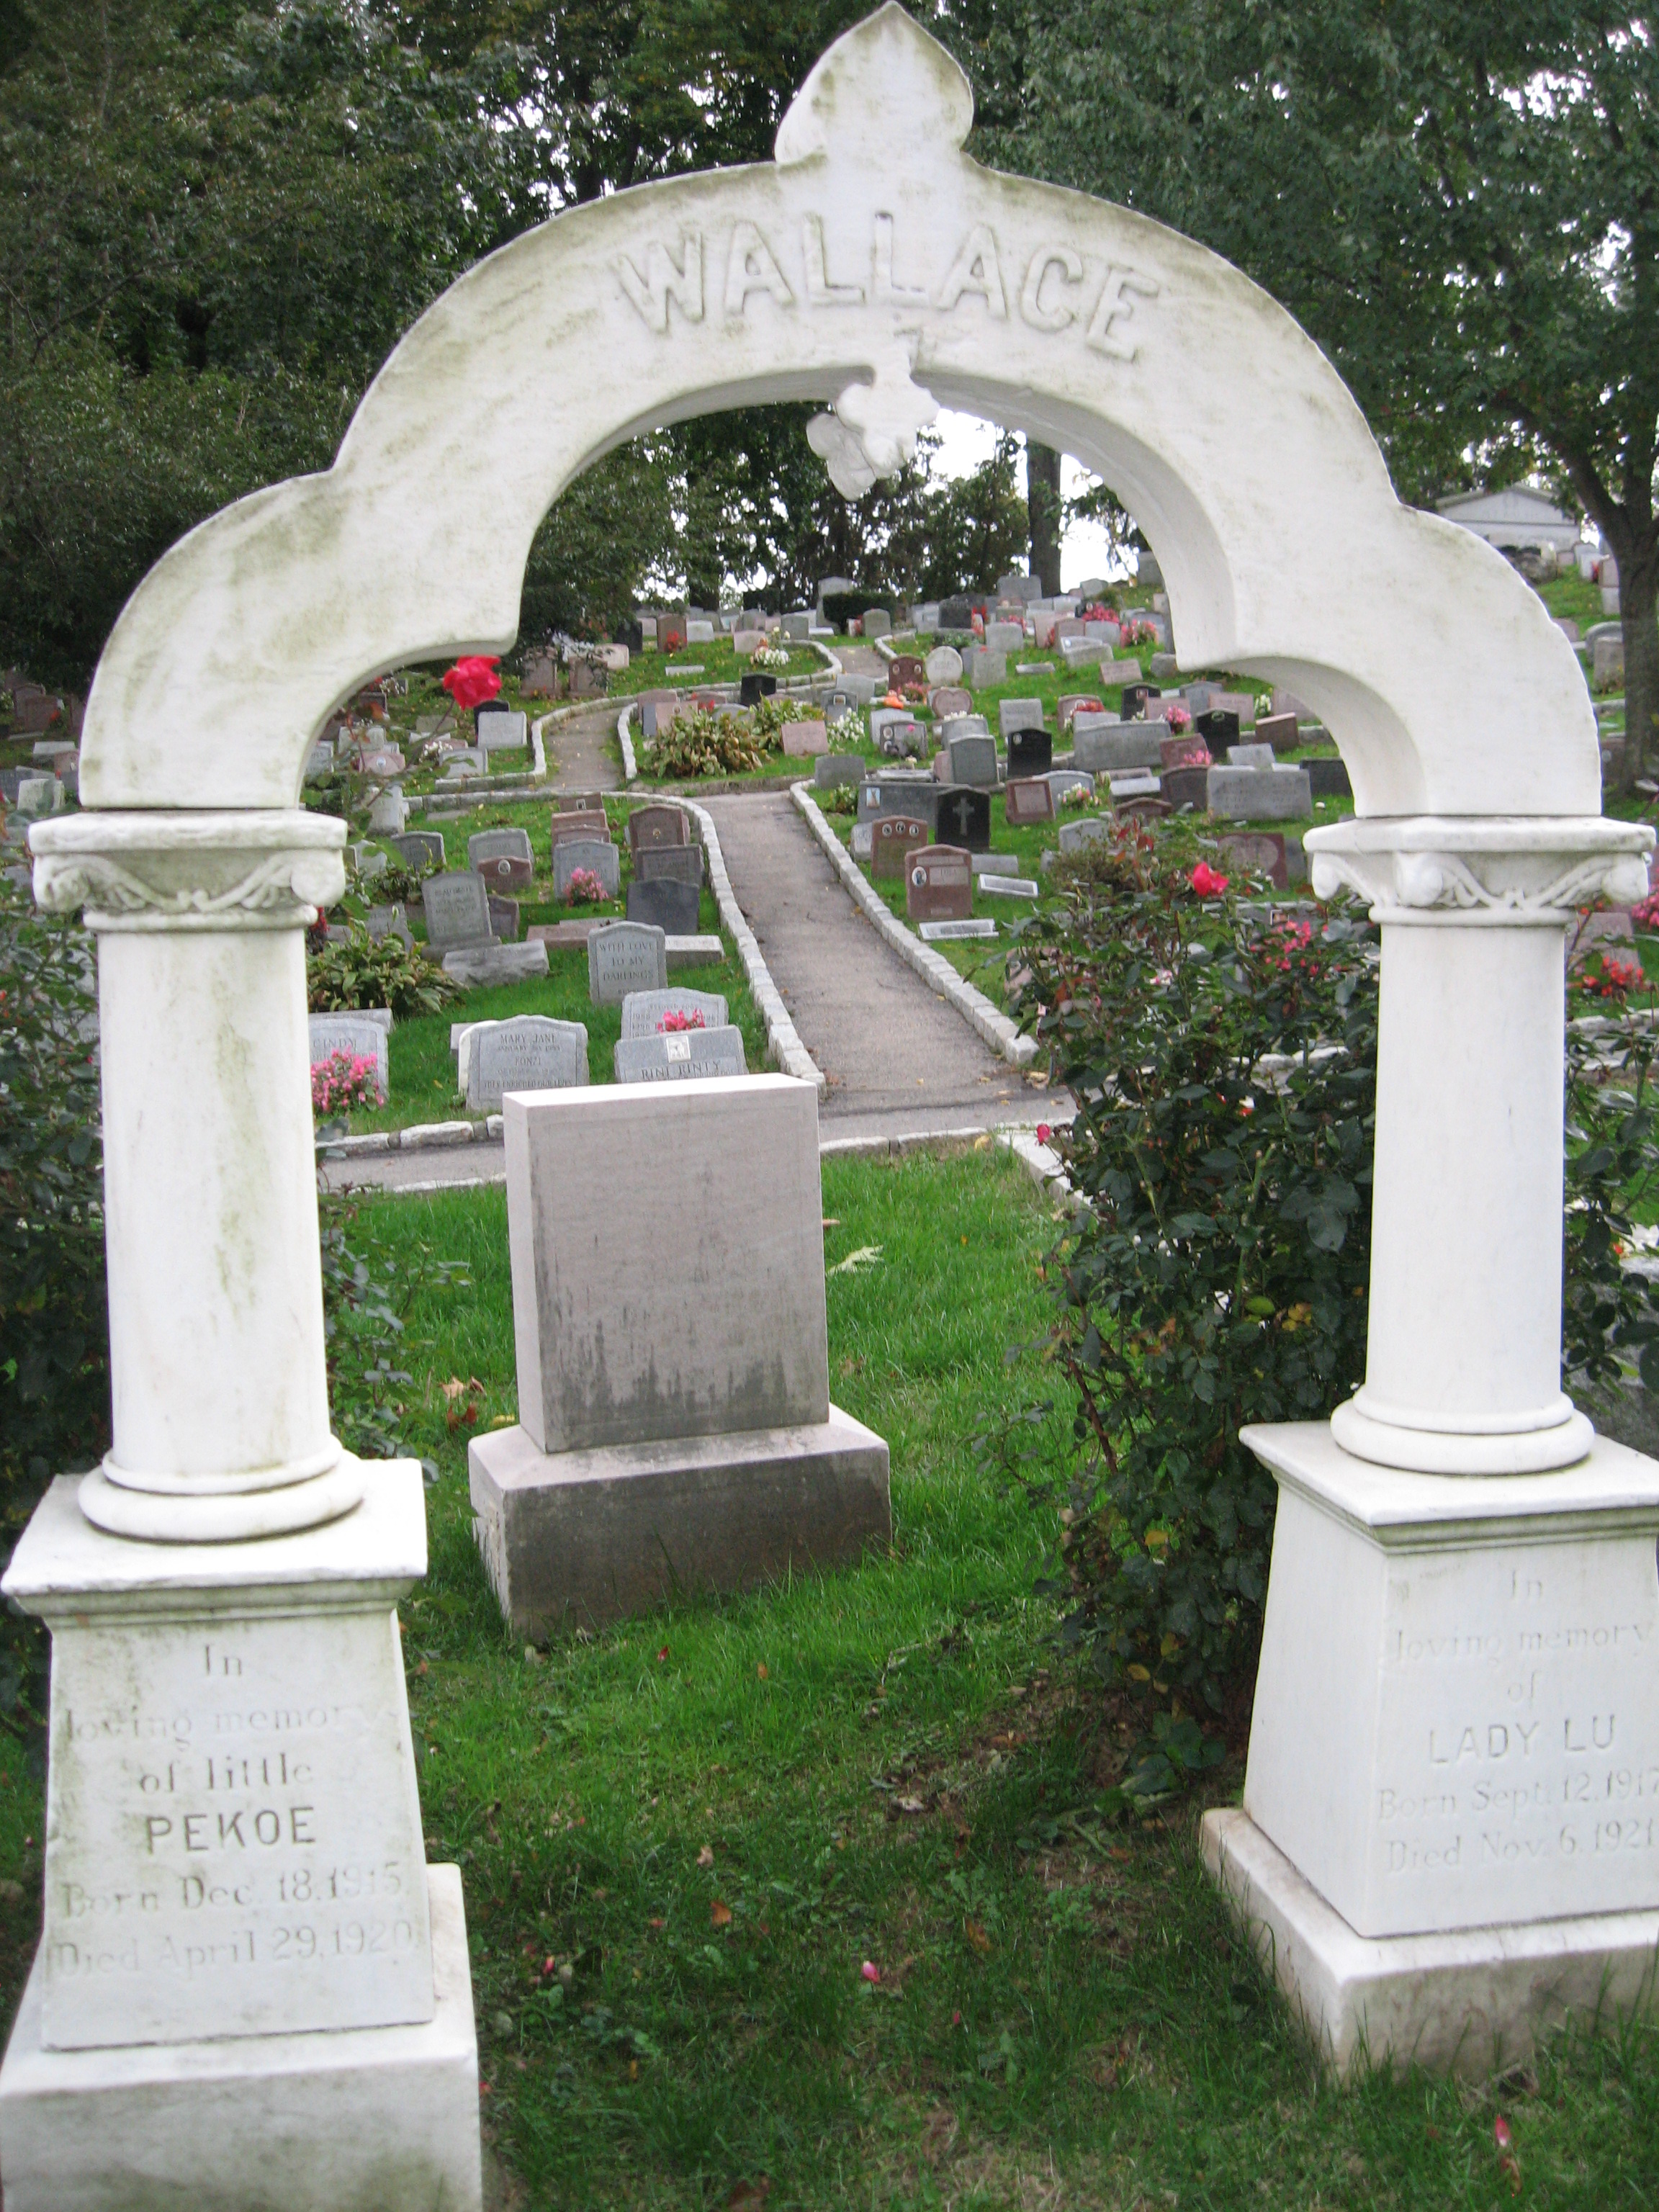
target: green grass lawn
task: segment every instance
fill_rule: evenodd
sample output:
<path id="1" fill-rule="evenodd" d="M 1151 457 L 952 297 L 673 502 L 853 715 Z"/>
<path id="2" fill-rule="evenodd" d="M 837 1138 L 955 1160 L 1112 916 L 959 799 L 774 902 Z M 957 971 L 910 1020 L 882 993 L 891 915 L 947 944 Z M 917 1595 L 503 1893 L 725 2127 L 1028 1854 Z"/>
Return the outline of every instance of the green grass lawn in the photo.
<path id="1" fill-rule="evenodd" d="M 723 635 L 713 641 L 698 642 L 667 656 L 649 647 L 631 655 L 629 670 L 611 678 L 610 692 L 617 697 L 636 695 L 648 690 L 734 684 L 751 670 L 750 658 L 736 654 L 729 635 Z M 827 673 L 827 665 L 816 647 L 799 641 L 781 639 L 774 641 L 787 646 L 790 655 L 787 668 L 764 671 L 782 680 Z M 677 672 L 695 665 L 701 672 L 693 677 Z"/>
<path id="2" fill-rule="evenodd" d="M 892 1446 L 895 1549 L 853 1572 L 674 1608 L 539 1652 L 506 1635 L 474 1553 L 465 1486 L 465 1425 L 450 1429 L 444 1382 L 470 1382 L 483 1427 L 515 1415 L 504 1196 L 497 1190 L 368 1200 L 359 1226 L 406 1256 L 416 1244 L 470 1265 L 471 1284 L 421 1295 L 406 1316 L 412 1445 L 435 1458 L 429 1576 L 401 1610 L 428 1856 L 460 1863 L 465 1885 L 486 2131 L 516 2212 L 1181 2212 L 1491 2211 L 1516 2201 L 1493 2144 L 1498 2112 L 1512 2129 L 1523 2202 L 1554 2212 L 1641 2212 L 1659 2199 L 1659 2053 L 1650 2033 L 1566 2044 L 1504 2085 L 1477 2089 L 1384 2073 L 1344 2091 L 1326 2085 L 1198 1867 L 1192 1807 L 1130 1826 L 1103 1820 L 1097 1803 L 1122 1763 L 1124 1719 L 1048 1643 L 1054 1616 L 1031 1589 L 1051 1528 L 990 1477 L 970 1441 L 987 1414 L 1036 1395 L 1042 1371 L 1004 1351 L 1042 1329 L 1049 1208 L 1006 1156 L 990 1149 L 951 1158 L 825 1164 L 828 1262 L 877 1246 L 875 1263 L 828 1277 L 832 1389 Z M 0 1971 L 14 2002 L 38 1927 L 42 1796 L 17 1745 L 0 1739 Z M 1211 1777 L 1218 1798 L 1237 1794 L 1237 1761 Z M 1034 1441 L 1054 1451 L 1065 1425 L 1052 1416 Z"/>

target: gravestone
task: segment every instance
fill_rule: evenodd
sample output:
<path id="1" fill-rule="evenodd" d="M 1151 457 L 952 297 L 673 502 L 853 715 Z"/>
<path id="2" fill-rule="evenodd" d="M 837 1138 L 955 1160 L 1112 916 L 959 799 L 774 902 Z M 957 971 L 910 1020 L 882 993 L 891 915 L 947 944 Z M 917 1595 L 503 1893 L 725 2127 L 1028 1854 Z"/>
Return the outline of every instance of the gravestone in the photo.
<path id="1" fill-rule="evenodd" d="M 1114 815 L 1123 817 L 1134 817 L 1152 820 L 1165 818 L 1173 811 L 1171 802 L 1164 795 L 1135 794 L 1113 799 Z"/>
<path id="2" fill-rule="evenodd" d="M 924 686 L 927 680 L 927 665 L 915 654 L 896 654 L 888 666 L 890 688 L 899 691 Z"/>
<path id="3" fill-rule="evenodd" d="M 865 774 L 867 764 L 862 754 L 842 754 L 825 755 L 816 762 L 814 772 L 814 786 L 820 790 L 837 788 L 857 784 Z"/>
<path id="4" fill-rule="evenodd" d="M 562 838 L 552 848 L 554 895 L 556 900 L 563 903 L 568 896 L 571 878 L 578 869 L 586 870 L 599 878 L 606 899 L 615 899 L 620 893 L 620 854 L 613 842 L 590 836 Z"/>
<path id="5" fill-rule="evenodd" d="M 880 816 L 872 825 L 872 875 L 878 879 L 901 878 L 904 875 L 906 855 L 913 849 L 929 846 L 934 835 L 932 824 L 923 817 L 900 813 Z"/>
<path id="6" fill-rule="evenodd" d="M 681 937 L 696 933 L 701 899 L 696 884 L 660 877 L 648 879 L 636 879 L 629 884 L 627 895 L 627 917 L 629 921 L 660 928 L 668 936 Z"/>
<path id="7" fill-rule="evenodd" d="M 476 718 L 477 743 L 485 752 L 521 749 L 528 743 L 527 717 L 522 710 L 502 710 L 495 712 L 481 711 Z"/>
<path id="8" fill-rule="evenodd" d="M 1078 766 L 1092 773 L 1140 769 L 1161 770 L 1163 732 L 1158 726 L 1079 714 L 1073 720 L 1074 757 Z"/>
<path id="9" fill-rule="evenodd" d="M 939 844 L 973 853 L 988 852 L 991 840 L 991 808 L 989 793 L 972 787 L 946 787 L 940 791 L 934 805 L 935 836 Z"/>
<path id="10" fill-rule="evenodd" d="M 621 1036 L 625 1040 L 647 1037 L 658 1033 L 662 1018 L 667 1014 L 702 1015 L 707 1030 L 723 1028 L 729 1024 L 728 1003 L 723 995 L 696 991 L 684 987 L 670 987 L 662 990 L 630 993 L 622 1002 Z"/>
<path id="11" fill-rule="evenodd" d="M 1095 788 L 1095 778 L 1088 772 L 1072 768 L 1048 770 L 1045 778 L 1054 793 L 1057 807 L 1062 804 L 1067 793 L 1079 789 L 1092 798 Z"/>
<path id="12" fill-rule="evenodd" d="M 534 939 L 523 944 L 502 945 L 498 943 L 460 947 L 445 955 L 441 963 L 446 973 L 467 987 L 489 986 L 543 975 L 549 972 L 546 943 Z"/>
<path id="13" fill-rule="evenodd" d="M 1076 714 L 1081 713 L 1103 714 L 1105 711 L 1103 700 L 1097 696 L 1088 694 L 1061 694 L 1058 703 L 1057 720 L 1062 733 L 1070 730 Z"/>
<path id="14" fill-rule="evenodd" d="M 1312 797 L 1305 769 L 1284 767 L 1255 768 L 1218 765 L 1206 771 L 1206 803 L 1210 812 L 1234 819 L 1250 821 L 1294 819 L 1311 812 Z"/>
<path id="15" fill-rule="evenodd" d="M 647 848 L 684 844 L 689 842 L 689 817 L 679 807 L 653 804 L 636 810 L 628 817 L 628 834 L 630 854 Z"/>
<path id="16" fill-rule="evenodd" d="M 971 913 L 973 881 L 969 854 L 966 849 L 935 845 L 911 852 L 906 871 L 907 918 L 913 921 L 940 921 L 968 919 Z"/>
<path id="17" fill-rule="evenodd" d="M 1267 875 L 1277 888 L 1283 889 L 1288 885 L 1289 877 L 1285 838 L 1277 833 L 1259 833 L 1245 835 L 1235 834 L 1222 836 L 1218 843 L 1222 870 Z"/>
<path id="18" fill-rule="evenodd" d="M 389 838 L 404 831 L 408 817 L 408 803 L 399 787 L 394 786 L 376 794 L 369 810 L 368 827 L 371 834 Z"/>
<path id="19" fill-rule="evenodd" d="M 1314 800 L 1353 798 L 1352 787 L 1346 763 L 1340 757 L 1318 757 L 1305 759 L 1298 764 L 1308 775 L 1310 794 Z"/>
<path id="20" fill-rule="evenodd" d="M 1256 741 L 1268 744 L 1276 754 L 1294 750 L 1299 741 L 1297 720 L 1294 714 L 1274 714 L 1257 718 L 1254 726 Z"/>
<path id="21" fill-rule="evenodd" d="M 1241 735 L 1241 721 L 1237 713 L 1212 708 L 1194 717 L 1194 726 L 1213 750 L 1237 746 Z"/>
<path id="22" fill-rule="evenodd" d="M 683 847 L 646 848 L 636 855 L 633 863 L 635 880 L 644 882 L 663 878 L 701 888 L 704 879 L 704 852 L 700 844 Z"/>
<path id="23" fill-rule="evenodd" d="M 331 1012 L 308 1015 L 310 1061 L 313 1068 L 339 1052 L 374 1062 L 377 1084 L 382 1098 L 389 1097 L 389 1037 L 386 1027 L 362 1012 Z"/>
<path id="24" fill-rule="evenodd" d="M 811 1085 L 769 1075 L 611 1085 L 538 1100 L 509 1097 L 504 1109 L 520 1425 L 478 1437 L 469 1454 L 471 1498 L 489 1577 L 517 1636 L 595 1626 L 673 1596 L 692 1597 L 850 1561 L 890 1536 L 885 1445 L 830 1403 L 816 1094 Z"/>
<path id="25" fill-rule="evenodd" d="M 436 831 L 408 831 L 387 840 L 399 855 L 404 866 L 412 870 L 443 869 L 447 859 L 442 833 Z"/>
<path id="26" fill-rule="evenodd" d="M 1201 737 L 1190 733 L 1176 733 L 1161 738 L 1159 742 L 1161 765 L 1164 769 L 1194 768 L 1206 768 L 1212 764 L 1212 756 L 1205 741 Z"/>
<path id="27" fill-rule="evenodd" d="M 489 893 L 489 902 L 492 932 L 501 944 L 511 944 L 517 941 L 520 924 L 519 902 L 493 891 Z"/>
<path id="28" fill-rule="evenodd" d="M 1054 792 L 1047 781 L 1039 776 L 1009 780 L 1004 789 L 1005 815 L 1010 827 L 1025 826 L 1054 820 L 1055 809 Z"/>
<path id="29" fill-rule="evenodd" d="M 686 641 L 691 645 L 713 642 L 715 636 L 715 627 L 712 620 L 692 617 L 688 619 L 686 625 Z"/>
<path id="30" fill-rule="evenodd" d="M 1109 823 L 1097 814 L 1061 823 L 1058 833 L 1058 849 L 1064 854 L 1075 853 L 1091 844 L 1109 842 L 1110 833 Z"/>
<path id="31" fill-rule="evenodd" d="M 732 640 L 734 654 L 740 658 L 749 658 L 756 650 L 764 647 L 767 643 L 767 634 L 763 629 L 745 628 L 734 630 Z"/>
<path id="32" fill-rule="evenodd" d="M 970 629 L 973 611 L 970 601 L 964 597 L 957 596 L 940 601 L 939 620 L 940 629 L 949 632 L 967 632 Z"/>
<path id="33" fill-rule="evenodd" d="M 1226 748 L 1226 763 L 1231 766 L 1265 769 L 1273 769 L 1276 760 L 1270 746 L 1254 744 L 1234 744 Z"/>
<path id="34" fill-rule="evenodd" d="M 492 942 L 486 884 L 481 877 L 471 871 L 439 873 L 422 879 L 422 894 L 428 945 L 438 954 Z"/>
<path id="35" fill-rule="evenodd" d="M 400 902 L 371 908 L 365 920 L 365 930 L 371 941 L 380 941 L 388 937 L 396 937 L 403 945 L 406 951 L 413 951 L 414 941 L 409 926 L 404 905 Z"/>
<path id="36" fill-rule="evenodd" d="M 951 942 L 995 938 L 998 933 L 996 921 L 987 917 L 918 923 L 916 934 L 926 943 Z"/>
<path id="37" fill-rule="evenodd" d="M 912 718 L 894 715 L 884 720 L 876 744 L 884 756 L 895 759 L 912 759 L 919 757 L 924 750 L 926 737 L 922 726 Z"/>
<path id="38" fill-rule="evenodd" d="M 611 838 L 610 826 L 604 807 L 574 807 L 556 811 L 550 817 L 550 844 L 554 848 L 567 837 L 595 838 L 609 842 Z"/>
<path id="39" fill-rule="evenodd" d="M 867 608 L 863 617 L 863 635 L 872 639 L 890 635 L 892 626 L 890 615 L 886 608 Z"/>
<path id="40" fill-rule="evenodd" d="M 520 828 L 503 828 L 476 834 L 468 840 L 468 866 L 493 886 L 528 885 L 534 881 L 534 861 L 528 832 Z"/>
<path id="41" fill-rule="evenodd" d="M 967 673 L 969 684 L 974 690 L 999 686 L 1006 682 L 1007 675 L 1006 657 L 1005 653 L 987 649 L 974 649 L 967 655 Z"/>
<path id="42" fill-rule="evenodd" d="M 620 1039 L 612 1049 L 615 1081 L 623 1084 L 741 1077 L 747 1073 L 741 1033 L 735 1026 L 725 1025 Z"/>
<path id="43" fill-rule="evenodd" d="M 1034 697 L 1006 699 L 999 702 L 999 733 L 1005 744 L 1015 731 L 1042 731 L 1045 727 L 1045 710 L 1042 699 Z"/>
<path id="44" fill-rule="evenodd" d="M 1050 769 L 1053 757 L 1053 740 L 1048 730 L 1038 727 L 1027 727 L 1014 730 L 1007 738 L 1007 775 L 1009 780 L 1043 775 Z"/>
<path id="45" fill-rule="evenodd" d="M 785 757 L 793 758 L 813 758 L 825 755 L 828 750 L 828 738 L 824 722 L 821 720 L 803 718 L 787 721 L 782 726 L 781 736 Z"/>
<path id="46" fill-rule="evenodd" d="M 750 671 L 741 677 L 739 685 L 739 704 L 746 708 L 753 708 L 763 698 L 776 696 L 777 678 L 769 672 Z"/>
<path id="47" fill-rule="evenodd" d="M 1200 812 L 1207 811 L 1208 803 L 1208 766 L 1192 766 L 1165 769 L 1161 779 L 1162 796 L 1168 800 L 1173 811 L 1179 812 L 1190 808 Z"/>
<path id="48" fill-rule="evenodd" d="M 611 922 L 592 933 L 587 941 L 590 1000 L 596 1005 L 620 1004 L 630 992 L 659 990 L 667 987 L 665 933 L 662 928 L 631 921 Z"/>
<path id="49" fill-rule="evenodd" d="M 1040 884 L 1033 880 L 981 870 L 976 878 L 979 888 L 988 895 L 1018 897 L 1036 901 L 1040 896 Z"/>
<path id="50" fill-rule="evenodd" d="M 370 776 L 389 778 L 405 773 L 406 764 L 404 754 L 397 747 L 381 746 L 367 750 L 362 757 L 361 766 L 362 772 Z"/>
<path id="51" fill-rule="evenodd" d="M 532 1014 L 473 1024 L 469 1031 L 465 1080 L 466 1105 L 471 1113 L 500 1112 L 507 1091 L 532 1091 L 586 1085 L 589 1082 L 587 1030 L 583 1024 Z"/>
<path id="52" fill-rule="evenodd" d="M 951 737 L 946 744 L 951 782 L 988 790 L 995 787 L 998 779 L 998 763 L 995 741 L 988 733 Z"/>
<path id="53" fill-rule="evenodd" d="M 973 703 L 971 692 L 961 685 L 946 684 L 937 687 L 930 695 L 929 703 L 933 714 L 942 721 L 950 718 L 971 713 Z"/>
<path id="54" fill-rule="evenodd" d="M 985 630 L 985 649 L 988 655 L 1002 656 L 1012 651 L 1018 651 L 1024 647 L 1026 641 L 1023 623 L 994 621 L 987 623 Z"/>

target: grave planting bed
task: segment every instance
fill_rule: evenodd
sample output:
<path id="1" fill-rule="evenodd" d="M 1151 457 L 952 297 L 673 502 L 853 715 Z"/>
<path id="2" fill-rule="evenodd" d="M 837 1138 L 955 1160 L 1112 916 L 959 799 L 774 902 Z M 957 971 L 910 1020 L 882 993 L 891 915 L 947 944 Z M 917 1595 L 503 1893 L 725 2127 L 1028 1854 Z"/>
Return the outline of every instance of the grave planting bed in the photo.
<path id="1" fill-rule="evenodd" d="M 1197 1860 L 1194 1803 L 1127 1825 L 1097 1809 L 1121 1767 L 1128 1717 L 1050 1644 L 1054 1613 L 1031 1588 L 1055 1529 L 993 1478 L 970 1443 L 987 1416 L 1040 1394 L 1042 1371 L 1003 1355 L 1045 1324 L 1041 1259 L 1057 1231 L 1051 1209 L 1021 1172 L 991 1147 L 953 1159 L 825 1163 L 828 1265 L 877 1247 L 878 1257 L 828 1278 L 830 1375 L 836 1400 L 890 1440 L 896 1542 L 891 1558 L 721 1603 L 690 1602 L 538 1652 L 507 1636 L 471 1537 L 465 1443 L 517 1411 L 504 1197 L 494 1190 L 368 1201 L 349 1231 L 355 1246 L 415 1267 L 417 1249 L 468 1264 L 471 1283 L 422 1291 L 405 1316 L 410 1442 L 440 1469 L 428 1498 L 432 1571 L 400 1609 L 428 1856 L 460 1862 L 465 1885 L 486 2136 L 518 2212 L 738 2208 L 1113 2208 L 1271 2204 L 1276 2212 L 1484 2212 L 1516 2199 L 1493 2135 L 1503 2114 L 1528 2203 L 1576 2212 L 1659 2198 L 1659 2046 L 1651 2033 L 1571 2045 L 1494 2089 L 1381 2074 L 1344 2093 L 1323 2085 Z M 38 1913 L 41 1792 L 21 1744 L 0 1738 L 0 1967 L 15 1997 Z M 1237 1799 L 1237 1754 L 1206 1778 L 1211 1802 Z M 1030 1440 L 1052 1454 L 1065 1425 L 1055 1415 Z"/>
<path id="2" fill-rule="evenodd" d="M 712 641 L 702 641 L 666 655 L 649 647 L 631 654 L 629 670 L 612 678 L 610 694 L 618 699 L 649 690 L 738 683 L 751 668 L 750 658 L 736 654 L 728 635 Z M 827 673 L 825 661 L 814 647 L 799 641 L 778 641 L 788 646 L 789 659 L 787 668 L 763 671 L 782 680 Z M 696 665 L 701 668 L 696 676 L 682 676 L 675 672 Z"/>

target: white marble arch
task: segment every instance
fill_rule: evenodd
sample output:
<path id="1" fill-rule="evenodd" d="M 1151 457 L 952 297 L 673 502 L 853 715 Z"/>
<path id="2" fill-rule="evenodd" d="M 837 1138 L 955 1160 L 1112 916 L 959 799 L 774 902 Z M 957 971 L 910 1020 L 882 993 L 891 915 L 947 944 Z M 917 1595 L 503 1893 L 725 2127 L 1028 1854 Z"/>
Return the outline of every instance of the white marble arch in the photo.
<path id="1" fill-rule="evenodd" d="M 1575 657 L 1528 589 L 1471 533 L 1400 506 L 1358 409 L 1314 345 L 1265 294 L 1196 245 L 1122 210 L 984 170 L 963 155 L 972 103 L 961 72 L 901 9 L 888 5 L 828 50 L 782 122 L 774 164 L 669 181 L 562 215 L 469 272 L 407 335 L 364 399 L 332 470 L 241 501 L 175 546 L 135 592 L 110 640 L 87 709 L 79 812 L 31 830 L 38 897 L 86 914 L 99 938 L 114 1443 L 77 1504 L 130 1564 L 89 1566 L 36 1516 L 30 1603 L 73 1620 L 88 1577 L 177 1583 L 177 1546 L 232 1546 L 242 1588 L 280 1584 L 296 1542 L 313 1577 L 380 1588 L 349 1537 L 376 1484 L 330 1434 L 307 1091 L 302 926 L 342 888 L 343 826 L 298 808 L 301 768 L 319 725 L 367 677 L 402 660 L 510 643 L 530 538 L 552 498 L 606 448 L 656 423 L 757 400 L 830 400 L 812 440 L 843 485 L 890 470 L 938 401 L 1030 429 L 1102 471 L 1146 527 L 1165 571 L 1182 659 L 1284 680 L 1324 713 L 1351 767 L 1358 817 L 1310 833 L 1315 890 L 1359 890 L 1382 927 L 1382 969 L 1367 1378 L 1329 1423 L 1249 1431 L 1283 1492 L 1242 1827 L 1212 1835 L 1215 1863 L 1338 2063 L 1365 2046 L 1456 2056 L 1529 2035 L 1543 1985 L 1516 1929 L 1548 1925 L 1561 1988 L 1624 1990 L 1659 1936 L 1659 1846 L 1628 1861 L 1627 1815 L 1558 1817 L 1614 1737 L 1601 1644 L 1621 1654 L 1620 1772 L 1659 1776 L 1659 1466 L 1601 1442 L 1561 1389 L 1564 930 L 1581 904 L 1645 890 L 1651 830 L 1601 818 L 1595 719 Z M 1545 1747 L 1504 1888 L 1486 1875 L 1472 1783 L 1447 1784 L 1442 1761 L 1528 1756 Z M 190 1581 L 198 1610 L 221 1603 L 206 1565 Z"/>
<path id="2" fill-rule="evenodd" d="M 107 644 L 88 707 L 81 776 L 86 804 L 107 808 L 293 806 L 311 739 L 331 709 L 366 678 L 399 660 L 510 644 L 531 536 L 556 495 L 606 449 L 652 426 L 750 402 L 836 396 L 873 374 L 1043 437 L 1103 473 L 1142 523 L 1164 570 L 1182 659 L 1285 682 L 1326 715 L 1348 763 L 1362 813 L 1594 813 L 1599 805 L 1599 757 L 1588 692 L 1571 647 L 1501 557 L 1449 523 L 1400 505 L 1359 409 L 1292 318 L 1239 271 L 1194 242 L 1123 208 L 983 168 L 961 151 L 973 113 L 969 86 L 945 51 L 891 4 L 839 40 L 814 69 L 780 129 L 775 162 L 658 182 L 560 215 L 469 270 L 409 331 L 365 396 L 331 471 L 251 495 L 170 550 L 133 595 Z"/>

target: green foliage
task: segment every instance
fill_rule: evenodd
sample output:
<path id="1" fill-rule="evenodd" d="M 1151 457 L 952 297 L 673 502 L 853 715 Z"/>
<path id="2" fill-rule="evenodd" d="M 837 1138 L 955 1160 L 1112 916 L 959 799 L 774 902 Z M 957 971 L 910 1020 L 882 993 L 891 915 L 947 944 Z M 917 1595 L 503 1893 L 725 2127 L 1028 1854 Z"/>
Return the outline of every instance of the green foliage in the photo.
<path id="1" fill-rule="evenodd" d="M 424 1340 L 409 1343 L 405 1316 L 413 1300 L 452 1288 L 469 1287 L 465 1264 L 439 1261 L 422 1239 L 390 1241 L 350 1193 L 333 1193 L 319 1185 L 319 1228 L 331 1419 L 334 1431 L 348 1449 L 364 1458 L 420 1457 L 407 1429 L 415 1378 L 404 1362 L 412 1352 L 430 1348 Z M 422 1461 L 429 1479 L 435 1479 L 435 1462 Z"/>
<path id="2" fill-rule="evenodd" d="M 728 713 L 699 709 L 689 714 L 681 712 L 658 737 L 644 740 L 640 749 L 640 764 L 646 775 L 659 780 L 754 773 L 765 766 L 768 754 L 781 750 L 776 736 Z"/>
<path id="3" fill-rule="evenodd" d="M 1060 1147 L 1087 1212 L 1053 1255 L 1048 1270 L 1058 1307 L 1047 1352 L 1075 1395 L 1075 1458 L 1060 1480 L 1068 1500 L 1059 1586 L 1074 1599 L 1065 1636 L 1087 1644 L 1108 1680 L 1134 1683 L 1161 1701 L 1224 1714 L 1249 1697 L 1264 1600 L 1274 1499 L 1273 1480 L 1238 1438 L 1246 1422 L 1321 1419 L 1364 1378 L 1376 1026 L 1375 934 L 1368 923 L 1199 896 L 1170 851 L 1132 823 L 1055 872 L 1064 903 L 1023 931 L 1018 957 L 1031 970 L 1020 1002 L 1079 1107 Z"/>
<path id="4" fill-rule="evenodd" d="M 396 934 L 372 940 L 360 925 L 354 923 L 346 943 L 324 942 L 309 952 L 307 959 L 307 1002 L 311 1012 L 326 1012 L 387 1007 L 398 1020 L 435 1012 L 459 995 L 459 986 L 441 966 L 428 959 L 418 947 L 410 951 Z"/>
<path id="5" fill-rule="evenodd" d="M 1659 1193 L 1659 1118 L 1656 1115 L 1654 1066 L 1659 1036 L 1632 1012 L 1569 1027 L 1567 1060 L 1567 1138 L 1563 1363 L 1570 1379 L 1592 1387 L 1617 1382 L 1633 1364 L 1644 1389 L 1659 1396 L 1659 1285 L 1622 1263 L 1645 1238 L 1637 1224 L 1653 1212 Z"/>

